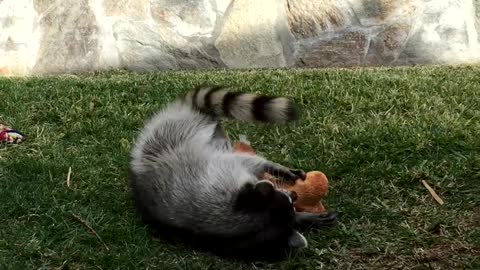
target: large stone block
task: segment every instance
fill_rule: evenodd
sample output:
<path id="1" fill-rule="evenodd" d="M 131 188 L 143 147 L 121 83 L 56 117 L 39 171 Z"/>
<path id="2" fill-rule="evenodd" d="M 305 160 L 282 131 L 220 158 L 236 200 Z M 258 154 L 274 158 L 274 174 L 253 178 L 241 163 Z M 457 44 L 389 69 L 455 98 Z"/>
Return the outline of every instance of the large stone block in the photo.
<path id="1" fill-rule="evenodd" d="M 39 22 L 37 26 L 42 28 L 42 35 L 37 54 L 36 62 L 31 71 L 36 73 L 78 72 L 92 69 L 98 61 L 98 53 L 97 30 L 96 22 L 94 14 L 89 5 L 88 0 L 65 0 L 61 1 L 44 1 L 34 2 L 39 10 L 40 16 Z"/>
<path id="2" fill-rule="evenodd" d="M 281 34 L 289 34 L 278 30 L 283 29 L 281 25 L 283 23 L 281 19 L 284 14 L 284 10 L 277 0 L 235 0 L 231 5 L 229 12 L 224 19 L 224 23 L 215 44 L 220 53 L 221 58 L 226 65 L 231 68 L 274 67 L 285 66 L 286 62 Z"/>
<path id="3" fill-rule="evenodd" d="M 418 64 L 439 63 L 437 64 L 476 62 L 480 59 L 480 53 L 478 45 L 478 29 L 475 28 L 475 13 L 474 6 L 472 1 L 443 0 L 445 1 L 434 1 L 435 5 L 429 2 L 417 4 L 420 10 L 418 18 L 414 25 L 414 28 L 396 64 Z"/>
<path id="4" fill-rule="evenodd" d="M 218 65 L 215 58 L 209 55 L 201 48 L 183 38 L 171 30 L 159 27 L 152 27 L 147 24 L 140 22 L 116 22 L 113 27 L 113 31 L 120 57 L 120 66 L 124 68 L 140 71 L 175 69 L 194 69 L 211 68 Z"/>
<path id="5" fill-rule="evenodd" d="M 362 65 L 366 51 L 368 47 L 368 41 L 365 33 L 357 31 L 346 31 L 341 33 L 315 42 L 305 47 L 301 53 L 302 55 L 299 59 L 298 65 L 308 67 L 345 67 Z"/>
<path id="6" fill-rule="evenodd" d="M 344 2 L 317 1 L 318 8 L 313 9 L 326 20 L 322 22 L 318 19 L 309 19 L 316 13 L 303 10 L 304 16 L 296 16 L 305 22 L 296 27 L 302 29 L 302 33 L 292 28 L 296 35 L 297 57 L 297 64 L 312 67 L 341 66 L 346 67 L 372 65 L 403 65 L 437 63 L 446 64 L 480 62 L 480 53 L 478 45 L 478 19 L 475 14 L 474 2 L 468 0 L 464 1 L 450 0 L 438 1 L 404 0 L 348 0 L 351 9 L 340 9 Z M 344 24 L 339 24 L 332 14 L 342 14 Z M 298 5 L 302 0 L 290 0 Z M 362 33 L 352 36 L 351 32 Z M 301 4 L 302 8 L 309 5 Z M 338 9 L 333 9 L 332 5 Z"/>
<path id="7" fill-rule="evenodd" d="M 348 6 L 344 1 L 324 0 L 310 1 L 312 0 L 286 0 L 286 3 L 288 15 L 288 22 L 292 33 L 298 38 L 305 38 L 316 37 L 326 30 L 341 29 L 348 24 L 349 17 L 348 14 L 349 13 Z"/>
<path id="8" fill-rule="evenodd" d="M 213 1 L 215 8 L 214 9 L 217 14 L 222 16 L 226 11 L 233 0 L 217 0 Z"/>
<path id="9" fill-rule="evenodd" d="M 371 65 L 388 65 L 396 63 L 404 47 L 408 40 L 409 35 L 412 29 L 411 24 L 398 22 L 388 26 L 370 39 L 369 47 L 364 60 L 366 64 Z"/>
<path id="10" fill-rule="evenodd" d="M 177 0 L 173 1 L 169 0 L 157 0 L 155 1 L 151 1 L 151 15 L 155 22 L 173 29 L 180 34 L 184 36 L 210 36 L 214 30 L 216 19 L 216 14 L 213 6 L 210 0 L 199 0 L 195 1 L 187 0 Z"/>
<path id="11" fill-rule="evenodd" d="M 171 69 L 308 67 L 335 67 L 434 64 L 480 63 L 480 0 L 314 0 L 85 0 L 0 0 L 0 74 L 11 75 L 78 72 L 103 69 L 122 68 L 145 71 Z"/>
<path id="12" fill-rule="evenodd" d="M 149 4 L 149 0 L 103 0 L 103 7 L 105 12 L 105 16 L 111 17 L 112 16 L 118 16 L 132 19 L 133 20 L 144 20 L 148 18 Z"/>
<path id="13" fill-rule="evenodd" d="M 0 75 L 10 75 L 25 74 L 29 73 L 32 68 L 35 64 L 37 54 L 39 49 L 40 37 L 40 29 L 35 26 L 35 22 L 40 19 L 33 5 L 29 5 L 27 0 L 4 0 L 0 2 Z"/>
<path id="14" fill-rule="evenodd" d="M 474 8 L 473 8 L 475 12 L 475 28 L 477 35 L 477 39 L 479 43 L 480 41 L 480 5 L 480 0 L 475 0 L 473 1 L 474 5 Z"/>
<path id="15" fill-rule="evenodd" d="M 401 20 L 406 21 L 404 20 L 412 19 L 418 15 L 418 5 L 422 2 L 417 0 L 349 0 L 353 11 L 360 25 L 367 27 L 370 26 L 375 26 L 388 24 L 394 21 Z"/>

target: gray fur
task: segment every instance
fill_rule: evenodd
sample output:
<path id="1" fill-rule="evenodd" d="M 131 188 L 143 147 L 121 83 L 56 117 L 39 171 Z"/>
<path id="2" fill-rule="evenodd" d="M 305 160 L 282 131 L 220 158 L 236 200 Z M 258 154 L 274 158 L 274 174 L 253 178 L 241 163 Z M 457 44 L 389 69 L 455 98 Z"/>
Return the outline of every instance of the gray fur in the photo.
<path id="1" fill-rule="evenodd" d="M 258 96 L 251 94 L 240 95 L 227 106 L 222 106 L 228 89 L 218 89 L 210 95 L 210 100 L 205 99 L 211 88 L 205 87 L 186 95 L 169 104 L 149 119 L 140 133 L 132 149 L 130 167 L 132 175 L 131 181 L 136 202 L 143 210 L 144 218 L 173 227 L 182 229 L 197 235 L 212 235 L 222 237 L 239 237 L 253 232 L 261 234 L 260 239 L 269 238 L 261 232 L 271 226 L 271 215 L 268 210 L 256 212 L 242 211 L 234 211 L 240 190 L 248 184 L 254 185 L 258 183 L 257 176 L 267 170 L 271 170 L 291 176 L 289 169 L 260 157 L 232 152 L 232 146 L 220 126 L 219 117 L 226 116 L 245 121 L 261 121 L 282 123 L 294 120 L 291 111 L 292 103 L 284 98 L 273 98 L 263 107 L 266 111 L 262 119 L 256 119 L 252 102 Z M 290 234 L 292 238 L 286 241 L 296 247 L 306 246 L 305 238 L 292 229 Z M 293 202 L 287 195 L 282 193 L 289 200 L 290 206 Z M 293 209 L 293 204 L 287 212 Z"/>

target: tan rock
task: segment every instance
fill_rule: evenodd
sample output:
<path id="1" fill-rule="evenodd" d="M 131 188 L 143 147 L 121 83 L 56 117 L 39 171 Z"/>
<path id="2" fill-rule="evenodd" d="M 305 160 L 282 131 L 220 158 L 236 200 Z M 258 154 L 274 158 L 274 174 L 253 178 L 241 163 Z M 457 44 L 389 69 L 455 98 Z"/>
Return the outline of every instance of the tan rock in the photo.
<path id="1" fill-rule="evenodd" d="M 232 3 L 229 11 L 224 18 L 224 24 L 218 37 L 214 43 L 219 52 L 222 60 L 228 67 L 235 68 L 270 67 L 286 66 L 286 61 L 283 55 L 283 46 L 280 41 L 282 37 L 277 31 L 280 23 L 277 19 L 283 15 L 279 13 L 283 10 L 279 5 L 280 1 L 274 0 L 237 0 Z"/>
<path id="2" fill-rule="evenodd" d="M 398 8 L 405 6 L 410 0 L 361 0 L 363 1 L 356 1 L 362 4 L 361 5 L 364 15 L 367 17 L 375 18 L 379 20 L 384 20 L 390 16 L 398 10 Z"/>
<path id="3" fill-rule="evenodd" d="M 13 74 L 13 72 L 9 69 L 11 68 L 5 67 L 0 67 L 0 75 L 5 76 L 12 76 Z"/>
<path id="4" fill-rule="evenodd" d="M 105 16 L 118 16 L 127 17 L 131 19 L 137 20 L 146 19 L 149 7 L 149 0 L 103 0 L 103 5 L 105 12 Z"/>
<path id="5" fill-rule="evenodd" d="M 33 5 L 36 11 L 40 14 L 41 14 L 48 10 L 48 8 L 55 7 L 53 6 L 57 6 L 61 3 L 60 2 L 56 2 L 49 0 L 33 0 Z"/>
<path id="6" fill-rule="evenodd" d="M 355 17 L 359 20 L 360 24 L 364 26 L 381 25 L 394 21 L 397 19 L 406 20 L 409 18 L 413 20 L 418 16 L 419 6 L 422 4 L 417 0 L 350 0 L 351 6 L 355 13 Z"/>
<path id="7" fill-rule="evenodd" d="M 318 0 L 314 1 L 310 0 L 286 0 L 288 19 L 289 25 L 292 33 L 294 33 L 297 38 L 306 38 L 318 36 L 322 32 L 328 29 L 333 30 L 342 28 L 346 23 L 347 18 L 346 9 L 342 10 L 341 5 L 337 4 L 341 1 L 329 0 Z"/>

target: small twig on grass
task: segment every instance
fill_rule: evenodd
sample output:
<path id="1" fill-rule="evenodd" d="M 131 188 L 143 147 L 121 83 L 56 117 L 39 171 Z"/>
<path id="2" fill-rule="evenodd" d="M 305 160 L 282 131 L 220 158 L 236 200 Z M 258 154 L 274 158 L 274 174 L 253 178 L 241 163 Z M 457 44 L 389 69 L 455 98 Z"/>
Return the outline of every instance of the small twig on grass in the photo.
<path id="1" fill-rule="evenodd" d="M 66 181 L 67 188 L 70 189 L 70 186 L 71 182 L 70 182 L 72 170 L 70 166 L 69 168 Z"/>
<path id="2" fill-rule="evenodd" d="M 83 220 L 78 216 L 74 214 L 72 214 L 73 218 L 79 222 L 88 229 L 91 233 L 95 235 L 99 241 L 103 244 L 106 250 L 109 251 L 109 249 L 105 242 L 102 239 L 99 235 L 87 222 Z"/>
<path id="3" fill-rule="evenodd" d="M 445 204 L 444 203 L 444 202 L 437 194 L 428 184 L 425 180 L 422 180 L 422 183 L 427 189 L 435 200 L 441 205 Z"/>

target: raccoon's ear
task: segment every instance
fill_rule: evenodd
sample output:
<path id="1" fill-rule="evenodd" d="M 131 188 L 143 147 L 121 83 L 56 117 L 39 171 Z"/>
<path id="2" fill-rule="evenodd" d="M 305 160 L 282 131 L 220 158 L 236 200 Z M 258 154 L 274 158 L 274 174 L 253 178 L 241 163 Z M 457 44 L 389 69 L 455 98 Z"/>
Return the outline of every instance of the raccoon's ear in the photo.
<path id="1" fill-rule="evenodd" d="M 246 183 L 241 189 L 238 194 L 237 199 L 235 204 L 235 208 L 239 210 L 244 210 L 248 209 L 251 210 L 258 209 L 262 209 L 274 197 L 275 193 L 275 189 L 272 183 L 266 180 L 262 180 L 254 184 L 252 183 Z"/>

